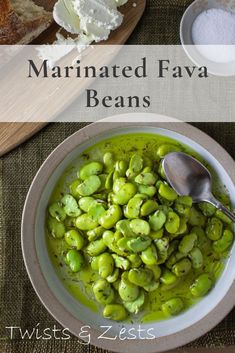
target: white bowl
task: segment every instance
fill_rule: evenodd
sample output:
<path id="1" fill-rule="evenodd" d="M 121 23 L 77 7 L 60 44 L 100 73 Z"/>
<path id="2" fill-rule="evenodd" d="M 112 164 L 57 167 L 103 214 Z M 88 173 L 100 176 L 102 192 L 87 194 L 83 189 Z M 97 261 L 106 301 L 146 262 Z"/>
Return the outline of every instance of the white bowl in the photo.
<path id="1" fill-rule="evenodd" d="M 103 121 L 92 124 L 74 134 L 57 147 L 47 159 L 38 172 L 32 184 L 27 197 L 24 209 L 22 223 L 22 246 L 25 264 L 30 278 L 36 292 L 48 311 L 65 327 L 78 337 L 84 325 L 89 325 L 88 331 L 90 335 L 83 338 L 97 346 L 114 351 L 133 353 L 137 351 L 152 352 L 159 352 L 177 347 L 195 339 L 214 327 L 233 307 L 235 302 L 234 292 L 235 286 L 235 256 L 234 245 L 223 273 L 216 284 L 214 289 L 198 303 L 182 314 L 169 320 L 140 325 L 144 331 L 143 335 L 150 337 L 146 331 L 150 329 L 156 339 L 130 339 L 122 340 L 118 338 L 122 328 L 134 331 L 138 338 L 139 325 L 112 322 L 91 311 L 80 303 L 66 290 L 57 276 L 48 254 L 44 229 L 46 209 L 52 191 L 57 181 L 65 169 L 86 149 L 97 142 L 115 135 L 139 132 L 158 134 L 170 137 L 188 146 L 196 151 L 209 163 L 226 186 L 230 194 L 233 206 L 235 206 L 235 173 L 234 162 L 224 149 L 208 136 L 190 125 L 182 123 L 125 123 L 125 119 L 132 117 L 139 119 L 141 114 L 123 115 L 119 122 L 109 123 Z M 117 339 L 98 339 L 103 330 L 102 326 L 111 326 L 108 334 Z M 147 114 L 148 120 L 156 121 L 159 117 L 155 114 Z"/>
<path id="2" fill-rule="evenodd" d="M 180 37 L 182 45 L 186 53 L 191 60 L 199 67 L 204 66 L 208 67 L 208 72 L 215 75 L 220 76 L 235 76 L 235 59 L 229 62 L 223 63 L 214 62 L 208 59 L 199 52 L 203 52 L 203 46 L 198 46 L 194 44 L 192 37 L 192 27 L 195 20 L 199 14 L 206 10 L 214 8 L 218 8 L 229 11 L 235 13 L 234 1 L 228 1 L 226 2 L 222 0 L 214 1 L 216 0 L 195 0 L 186 10 L 181 20 L 180 29 Z M 210 49 L 216 52 L 219 50 L 223 50 L 224 46 L 209 45 Z M 233 47 L 235 52 L 235 46 L 233 46 Z"/>

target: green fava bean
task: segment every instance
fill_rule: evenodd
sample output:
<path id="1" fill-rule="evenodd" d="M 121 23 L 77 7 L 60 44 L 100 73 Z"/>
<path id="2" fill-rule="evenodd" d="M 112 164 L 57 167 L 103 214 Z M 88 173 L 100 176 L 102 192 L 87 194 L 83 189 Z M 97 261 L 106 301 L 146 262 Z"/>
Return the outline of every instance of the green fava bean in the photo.
<path id="1" fill-rule="evenodd" d="M 82 196 L 89 196 L 93 194 L 99 189 L 101 185 L 101 181 L 99 177 L 96 175 L 92 175 L 85 179 L 83 183 L 80 184 L 77 188 L 77 192 Z"/>
<path id="2" fill-rule="evenodd" d="M 152 271 L 151 271 L 147 269 L 131 269 L 128 274 L 128 280 L 132 283 L 138 286 L 143 287 L 147 286 L 152 281 L 153 275 Z"/>
<path id="3" fill-rule="evenodd" d="M 121 220 L 116 223 L 116 229 L 122 233 L 125 237 L 134 237 L 136 234 L 131 230 L 130 225 L 130 221 L 125 219 L 123 220 Z"/>
<path id="4" fill-rule="evenodd" d="M 105 205 L 106 205 L 106 201 L 108 201 L 107 198 L 108 197 L 106 192 L 101 193 L 103 194 L 97 193 L 93 194 L 93 196 L 95 199 L 96 200 L 99 202 L 103 202 L 104 204 Z"/>
<path id="5" fill-rule="evenodd" d="M 90 196 L 88 196 L 80 198 L 78 202 L 79 206 L 80 207 L 82 211 L 87 212 L 88 212 L 89 209 L 93 202 L 95 202 L 95 199 L 94 198 Z"/>
<path id="6" fill-rule="evenodd" d="M 114 227 L 117 222 L 121 219 L 122 215 L 122 211 L 120 206 L 118 205 L 111 205 L 108 210 L 104 212 L 105 213 L 101 216 L 99 221 L 100 225 L 106 229 L 110 229 Z"/>
<path id="7" fill-rule="evenodd" d="M 92 257 L 95 256 L 99 255 L 105 251 L 107 247 L 106 246 L 103 240 L 104 239 L 99 239 L 94 241 L 90 243 L 89 243 L 86 249 L 87 254 Z"/>
<path id="8" fill-rule="evenodd" d="M 198 248 L 196 247 L 192 249 L 189 254 L 189 257 L 192 263 L 192 267 L 195 269 L 199 269 L 202 268 L 203 264 L 203 256 L 201 250 Z"/>
<path id="9" fill-rule="evenodd" d="M 91 263 L 90 261 L 91 268 L 92 270 L 97 271 L 99 270 L 99 260 L 100 254 L 99 256 L 95 256 L 91 258 Z"/>
<path id="10" fill-rule="evenodd" d="M 158 170 L 158 174 L 160 175 L 162 179 L 166 180 L 166 177 L 165 172 L 163 168 L 163 164 L 162 161 L 163 163 L 162 159 L 159 164 Z"/>
<path id="11" fill-rule="evenodd" d="M 178 196 L 177 201 L 176 199 L 176 204 L 180 204 L 188 207 L 191 208 L 192 206 L 193 200 L 192 202 L 192 197 L 188 196 Z"/>
<path id="12" fill-rule="evenodd" d="M 204 216 L 209 217 L 213 216 L 215 214 L 216 210 L 215 206 L 214 206 L 211 204 L 207 202 L 202 202 L 201 204 L 200 202 L 198 206 L 202 212 Z"/>
<path id="13" fill-rule="evenodd" d="M 152 243 L 148 248 L 143 251 L 142 251 L 140 256 L 143 263 L 150 266 L 153 265 L 157 264 L 158 258 L 158 256 L 156 248 Z"/>
<path id="14" fill-rule="evenodd" d="M 173 240 L 169 243 L 168 252 L 167 250 L 168 256 L 167 254 L 168 259 L 178 248 L 179 242 L 178 240 Z"/>
<path id="15" fill-rule="evenodd" d="M 108 319 L 116 321 L 122 321 L 126 319 L 127 315 L 127 313 L 125 309 L 122 305 L 118 304 L 109 304 L 107 305 L 106 305 L 103 311 L 103 316 Z"/>
<path id="16" fill-rule="evenodd" d="M 79 207 L 78 206 L 76 199 L 71 195 L 70 194 L 66 194 L 61 200 L 61 201 L 64 206 L 64 210 L 67 215 L 71 217 L 76 217 L 80 215 L 82 213 Z"/>
<path id="17" fill-rule="evenodd" d="M 191 206 L 192 208 L 192 198 L 189 196 L 178 196 L 178 197 L 175 202 L 174 208 L 177 213 L 181 216 L 185 217 L 189 217 Z"/>
<path id="18" fill-rule="evenodd" d="M 58 221 L 54 218 L 49 218 L 47 223 L 48 229 L 50 233 L 54 238 L 58 238 L 59 239 L 64 237 L 65 232 L 65 228 L 64 224 Z"/>
<path id="19" fill-rule="evenodd" d="M 182 300 L 183 299 L 177 298 L 173 298 L 162 304 L 162 310 L 165 315 L 170 316 L 178 315 L 184 308 L 184 304 Z"/>
<path id="20" fill-rule="evenodd" d="M 212 217 L 208 222 L 206 229 L 206 234 L 208 238 L 214 241 L 215 241 L 221 238 L 223 229 L 223 225 L 220 219 L 216 218 L 217 217 Z"/>
<path id="21" fill-rule="evenodd" d="M 178 146 L 170 144 L 163 144 L 159 146 L 157 150 L 157 156 L 162 159 L 163 158 L 168 154 L 172 152 L 180 152 L 182 149 Z"/>
<path id="22" fill-rule="evenodd" d="M 105 212 L 106 210 L 103 204 L 97 201 L 94 201 L 89 208 L 88 213 L 89 216 L 94 220 L 98 222 L 100 218 Z"/>
<path id="23" fill-rule="evenodd" d="M 143 290 L 141 290 L 139 296 L 133 301 L 124 301 L 123 306 L 131 313 L 138 314 L 138 313 L 140 309 L 143 305 L 145 301 L 145 294 Z"/>
<path id="24" fill-rule="evenodd" d="M 158 195 L 158 199 L 159 201 L 162 205 L 163 206 L 169 207 L 173 205 L 173 201 L 170 201 L 164 198 L 159 194 Z"/>
<path id="25" fill-rule="evenodd" d="M 134 154 L 131 158 L 129 167 L 131 171 L 132 170 L 135 173 L 139 173 L 143 168 L 143 163 L 144 163 L 143 159 L 140 155 L 136 154 Z"/>
<path id="26" fill-rule="evenodd" d="M 132 219 L 137 218 L 139 218 L 138 217 L 140 213 L 140 208 L 143 202 L 143 199 L 140 197 L 136 197 L 138 196 L 131 198 L 128 203 L 124 211 L 125 218 L 126 217 Z"/>
<path id="27" fill-rule="evenodd" d="M 113 181 L 118 180 L 116 179 L 121 179 L 121 176 L 119 172 L 115 169 L 113 173 Z"/>
<path id="28" fill-rule="evenodd" d="M 193 206 L 190 210 L 188 221 L 188 223 L 192 226 L 204 226 L 206 221 L 206 217 L 199 211 L 194 207 Z"/>
<path id="29" fill-rule="evenodd" d="M 103 157 L 104 167 L 105 165 L 105 170 L 108 172 L 112 171 L 114 169 L 115 161 L 112 153 L 108 152 L 106 152 Z"/>
<path id="30" fill-rule="evenodd" d="M 106 231 L 104 232 L 102 238 L 103 236 L 103 240 L 106 246 L 109 246 L 114 240 L 114 233 L 111 231 L 104 230 Z"/>
<path id="31" fill-rule="evenodd" d="M 137 189 L 135 185 L 131 183 L 125 183 L 120 189 L 113 197 L 113 202 L 119 204 L 119 205 L 123 205 L 127 204 L 130 199 L 136 194 Z"/>
<path id="32" fill-rule="evenodd" d="M 211 288 L 212 286 L 212 281 L 209 276 L 210 275 L 203 273 L 205 274 L 200 275 L 191 286 L 190 289 L 191 292 L 193 296 L 197 297 L 201 297 L 207 294 Z"/>
<path id="33" fill-rule="evenodd" d="M 148 200 L 141 206 L 140 213 L 141 217 L 145 217 L 149 215 L 158 209 L 158 203 L 156 201 L 152 200 Z"/>
<path id="34" fill-rule="evenodd" d="M 117 243 L 118 239 L 117 239 L 112 231 L 105 231 L 103 234 L 103 240 L 106 246 L 113 252 L 117 254 L 122 256 L 125 255 L 125 252 L 122 251 L 118 248 Z"/>
<path id="35" fill-rule="evenodd" d="M 172 234 L 173 238 L 175 236 L 181 235 L 187 233 L 188 229 L 187 220 L 184 218 L 180 218 L 180 223 L 178 231 L 174 234 Z"/>
<path id="36" fill-rule="evenodd" d="M 99 279 L 101 280 L 96 281 L 93 286 L 93 290 L 96 300 L 100 303 L 104 305 L 106 305 L 111 303 L 114 301 L 114 297 L 115 297 L 114 291 L 109 283 L 104 279 Z"/>
<path id="37" fill-rule="evenodd" d="M 90 242 L 98 239 L 101 238 L 105 230 L 103 227 L 99 226 L 100 227 L 97 227 L 91 230 L 87 231 L 88 240 L 90 241 Z"/>
<path id="38" fill-rule="evenodd" d="M 191 232 L 196 234 L 198 239 L 197 242 L 197 247 L 198 247 L 203 251 L 204 251 L 209 247 L 207 246 L 211 246 L 211 240 L 207 237 L 203 228 L 201 227 L 196 226 L 191 229 Z"/>
<path id="39" fill-rule="evenodd" d="M 99 267 L 99 273 L 102 278 L 106 278 L 112 274 L 114 269 L 114 262 L 113 258 L 110 254 L 106 252 L 106 253 L 101 254 L 99 257 L 98 265 Z"/>
<path id="40" fill-rule="evenodd" d="M 75 222 L 76 227 L 81 230 L 87 231 L 91 230 L 95 228 L 99 225 L 97 221 L 94 219 L 88 214 L 83 214 L 77 218 Z"/>
<path id="41" fill-rule="evenodd" d="M 167 216 L 167 220 L 165 224 L 165 227 L 168 233 L 173 234 L 174 234 L 179 230 L 180 224 L 180 219 L 178 215 L 174 212 L 170 211 Z"/>
<path id="42" fill-rule="evenodd" d="M 154 280 L 157 281 L 160 279 L 162 271 L 160 266 L 156 265 L 150 265 L 152 266 L 147 266 L 147 268 L 149 268 L 153 273 Z"/>
<path id="43" fill-rule="evenodd" d="M 80 253 L 76 250 L 69 250 L 66 256 L 66 262 L 69 266 L 72 271 L 72 272 L 76 272 L 80 271 L 82 267 L 84 264 L 84 260 L 82 254 Z"/>
<path id="44" fill-rule="evenodd" d="M 147 285 L 144 287 L 144 290 L 147 292 L 152 292 L 159 288 L 159 282 L 151 281 L 153 282 L 151 282 Z"/>
<path id="45" fill-rule="evenodd" d="M 112 254 L 113 260 L 114 258 L 115 265 L 116 267 L 126 271 L 127 270 L 130 268 L 130 261 L 127 259 L 121 256 L 114 254 Z"/>
<path id="46" fill-rule="evenodd" d="M 197 240 L 197 235 L 193 233 L 191 233 L 189 234 L 184 236 L 180 242 L 179 245 L 179 251 L 184 254 L 188 254 L 193 248 Z"/>
<path id="47" fill-rule="evenodd" d="M 61 207 L 59 203 L 52 203 L 54 204 L 50 205 L 49 210 L 48 210 L 51 217 L 55 218 L 57 221 L 62 222 L 64 221 L 66 217 L 66 213 L 64 209 Z"/>
<path id="48" fill-rule="evenodd" d="M 114 181 L 113 185 L 113 189 L 114 193 L 118 193 L 120 190 L 122 186 L 124 186 L 127 181 L 126 178 L 122 177 L 120 178 L 116 178 Z"/>
<path id="49" fill-rule="evenodd" d="M 69 186 L 70 192 L 73 197 L 77 199 L 78 197 L 79 199 L 80 195 L 77 191 L 77 187 L 81 184 L 81 180 L 77 179 L 73 181 Z"/>
<path id="50" fill-rule="evenodd" d="M 105 187 L 107 190 L 111 190 L 113 187 L 113 176 L 114 172 L 112 170 L 108 175 L 105 182 Z"/>
<path id="51" fill-rule="evenodd" d="M 233 242 L 233 237 L 234 239 L 233 233 L 231 230 L 227 229 L 225 229 L 222 236 L 219 240 L 213 242 L 213 250 L 217 253 L 222 253 L 229 249 Z"/>
<path id="52" fill-rule="evenodd" d="M 145 250 L 151 243 L 151 239 L 143 237 L 137 237 L 137 238 L 129 240 L 128 243 L 129 248 L 135 253 L 141 252 Z"/>
<path id="53" fill-rule="evenodd" d="M 158 191 L 160 195 L 160 196 L 169 201 L 174 201 L 176 200 L 178 196 L 176 192 L 168 185 L 164 183 L 161 183 Z"/>
<path id="54" fill-rule="evenodd" d="M 131 263 L 132 267 L 138 268 L 139 267 L 142 265 L 142 261 L 140 256 L 137 254 L 129 254 L 131 255 L 127 256 L 128 259 Z"/>
<path id="55" fill-rule="evenodd" d="M 173 273 L 178 277 L 181 277 L 189 273 L 192 267 L 191 261 L 187 258 L 184 258 L 175 264 L 172 268 Z"/>
<path id="56" fill-rule="evenodd" d="M 85 243 L 85 241 L 82 235 L 76 230 L 70 230 L 65 233 L 65 240 L 68 245 L 77 249 L 77 250 L 81 250 L 83 247 Z"/>
<path id="57" fill-rule="evenodd" d="M 129 181 L 134 181 L 135 176 L 136 178 L 137 173 L 133 172 L 133 169 L 132 171 L 129 167 L 126 172 L 126 176 Z"/>
<path id="58" fill-rule="evenodd" d="M 160 278 L 161 283 L 162 283 L 168 286 L 168 285 L 172 285 L 174 283 L 178 280 L 177 276 L 168 269 L 164 269 L 164 270 Z"/>
<path id="59" fill-rule="evenodd" d="M 210 276 L 210 279 L 215 280 L 216 280 L 221 276 L 222 272 L 224 269 L 225 265 L 223 261 L 223 260 L 221 261 L 214 261 L 209 265 L 208 272 Z"/>
<path id="60" fill-rule="evenodd" d="M 157 210 L 153 215 L 149 216 L 149 222 L 150 226 L 153 231 L 158 231 L 162 228 L 166 221 L 166 216 L 164 212 L 160 210 Z"/>
<path id="61" fill-rule="evenodd" d="M 168 256 L 169 240 L 169 238 L 168 237 L 164 237 L 160 239 L 157 239 L 154 241 L 158 252 L 158 262 L 156 263 L 160 264 L 165 262 Z"/>
<path id="62" fill-rule="evenodd" d="M 89 177 L 93 175 L 97 175 L 102 173 L 103 168 L 103 164 L 99 162 L 92 162 L 84 166 L 80 169 L 79 174 L 80 179 L 85 180 Z"/>
<path id="63" fill-rule="evenodd" d="M 76 226 L 76 218 L 74 217 L 66 217 L 66 218 L 63 223 L 66 229 L 75 228 Z"/>
<path id="64" fill-rule="evenodd" d="M 109 275 L 106 279 L 109 283 L 113 283 L 117 281 L 119 277 L 119 270 L 120 269 L 116 268 L 111 275 Z"/>
<path id="65" fill-rule="evenodd" d="M 138 191 L 143 194 L 145 194 L 151 198 L 152 197 L 156 194 L 157 190 L 155 186 L 148 186 L 144 185 L 140 184 L 142 185 L 138 185 Z"/>
<path id="66" fill-rule="evenodd" d="M 223 222 L 229 225 L 231 225 L 233 223 L 232 220 L 221 211 L 217 209 L 215 213 L 215 216 L 221 220 Z"/>
<path id="67" fill-rule="evenodd" d="M 162 227 L 160 230 L 156 231 L 151 231 L 149 235 L 152 240 L 153 238 L 153 240 L 162 238 L 164 234 L 164 230 Z"/>
<path id="68" fill-rule="evenodd" d="M 131 238 L 124 237 L 122 238 L 117 241 L 117 245 L 120 250 L 126 252 L 130 252 L 131 250 L 128 245 L 129 240 L 133 239 Z"/>
<path id="69" fill-rule="evenodd" d="M 153 172 L 151 167 L 149 166 L 145 167 L 144 168 L 142 171 L 144 173 L 152 173 Z M 157 176 L 156 175 L 156 177 L 157 177 Z"/>
<path id="70" fill-rule="evenodd" d="M 145 172 L 143 171 L 135 177 L 135 182 L 139 184 L 150 186 L 154 185 L 155 184 L 157 180 L 157 176 L 153 173 L 151 172 Z"/>
<path id="71" fill-rule="evenodd" d="M 120 176 L 124 177 L 126 174 L 126 172 L 128 168 L 128 162 L 123 160 L 119 161 L 117 161 L 115 166 L 115 170 L 118 172 Z"/>
<path id="72" fill-rule="evenodd" d="M 119 285 L 118 291 L 120 296 L 122 300 L 126 302 L 130 301 L 134 301 L 138 296 L 140 291 L 138 286 L 132 283 L 127 279 L 124 280 L 122 275 L 122 278 Z"/>
<path id="73" fill-rule="evenodd" d="M 186 257 L 186 254 L 184 254 L 180 252 L 173 252 L 173 253 L 169 258 L 166 263 L 167 268 L 171 269 L 173 266 L 175 264 L 180 260 Z"/>
<path id="74" fill-rule="evenodd" d="M 148 235 L 150 232 L 150 227 L 147 221 L 145 221 L 141 219 L 135 219 L 130 221 L 130 227 L 135 234 L 140 235 Z"/>
<path id="75" fill-rule="evenodd" d="M 99 174 L 99 177 L 101 184 L 97 191 L 98 192 L 102 192 L 106 189 L 105 185 L 106 185 L 107 176 L 109 175 L 105 174 Z"/>

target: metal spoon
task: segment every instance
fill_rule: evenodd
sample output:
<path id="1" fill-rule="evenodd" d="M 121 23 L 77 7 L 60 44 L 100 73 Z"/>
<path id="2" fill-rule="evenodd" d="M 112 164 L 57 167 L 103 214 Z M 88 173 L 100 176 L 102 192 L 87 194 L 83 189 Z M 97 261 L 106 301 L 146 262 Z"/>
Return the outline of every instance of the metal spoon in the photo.
<path id="1" fill-rule="evenodd" d="M 195 203 L 204 201 L 208 202 L 213 205 L 220 210 L 226 215 L 235 223 L 235 215 L 231 212 L 216 199 L 212 194 L 211 187 L 212 181 L 210 172 L 198 161 L 194 158 L 185 153 L 179 152 L 174 152 L 166 155 L 163 161 L 163 168 L 167 179 L 170 184 L 175 191 L 180 195 L 186 195 L 191 196 Z"/>

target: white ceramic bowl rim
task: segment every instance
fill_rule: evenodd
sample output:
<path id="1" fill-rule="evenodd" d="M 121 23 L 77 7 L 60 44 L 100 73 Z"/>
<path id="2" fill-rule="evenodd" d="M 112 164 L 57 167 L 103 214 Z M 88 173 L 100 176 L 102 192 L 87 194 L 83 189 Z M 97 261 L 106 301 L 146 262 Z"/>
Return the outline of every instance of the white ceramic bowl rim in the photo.
<path id="1" fill-rule="evenodd" d="M 234 183 L 235 179 L 234 162 L 225 150 L 207 135 L 190 125 L 179 122 L 175 123 L 125 123 L 126 114 L 122 116 L 123 121 L 111 124 L 103 121 L 92 124 L 80 130 L 68 138 L 54 150 L 44 163 L 38 172 L 31 186 L 26 201 L 22 221 L 22 249 L 27 270 L 35 290 L 43 303 L 49 311 L 64 327 L 69 328 L 71 332 L 78 336 L 82 326 L 86 325 L 88 319 L 90 325 L 91 343 L 109 350 L 134 352 L 138 349 L 142 349 L 146 352 L 158 352 L 174 348 L 195 339 L 216 325 L 234 306 L 235 300 L 233 293 L 235 286 L 234 280 L 235 276 L 235 253 L 234 248 L 227 264 L 231 270 L 226 270 L 213 291 L 195 306 L 176 318 L 158 323 L 143 325 L 146 330 L 154 327 L 154 332 L 156 339 L 140 340 L 123 340 L 119 339 L 111 340 L 100 340 L 99 320 L 94 316 L 89 316 L 89 310 L 76 302 L 64 288 L 56 276 L 45 250 L 45 237 L 40 237 L 41 231 L 40 224 L 44 224 L 42 217 L 49 197 L 49 193 L 63 170 L 72 162 L 81 146 L 85 149 L 97 140 L 107 138 L 111 133 L 119 134 L 141 131 L 162 134 L 175 138 L 197 150 L 204 158 L 210 162 L 226 183 L 232 196 L 232 202 L 235 207 L 235 192 Z M 114 323 L 111 330 L 113 334 L 119 332 L 123 325 Z M 155 114 L 146 114 L 151 119 L 156 122 L 159 116 Z M 128 114 L 128 117 L 132 116 L 140 119 L 144 114 Z M 107 325 L 111 323 L 102 319 L 101 324 Z M 128 330 L 134 325 L 125 325 Z M 79 310 L 82 315 L 79 320 Z"/>

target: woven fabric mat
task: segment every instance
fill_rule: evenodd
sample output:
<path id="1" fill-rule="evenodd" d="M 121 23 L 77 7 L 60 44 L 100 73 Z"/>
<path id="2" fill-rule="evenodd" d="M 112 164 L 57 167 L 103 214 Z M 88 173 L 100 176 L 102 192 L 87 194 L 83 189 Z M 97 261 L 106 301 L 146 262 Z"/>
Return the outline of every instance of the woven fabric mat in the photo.
<path id="1" fill-rule="evenodd" d="M 34 339 L 22 339 L 19 330 L 15 328 L 13 340 L 10 336 L 10 330 L 5 327 L 19 326 L 22 330 L 37 328 L 41 331 L 46 328 L 61 327 L 51 316 L 40 302 L 31 285 L 25 269 L 22 257 L 20 239 L 20 228 L 22 209 L 27 192 L 34 176 L 44 160 L 54 148 L 68 136 L 82 127 L 82 124 L 74 123 L 61 124 L 57 123 L 49 125 L 29 141 L 0 159 L 0 353 L 83 353 L 104 353 L 103 350 L 90 346 L 81 345 L 74 336 L 68 341 L 52 339 L 47 341 Z M 178 28 L 181 17 L 185 9 L 192 1 L 175 0 L 148 0 L 146 11 L 136 30 L 128 42 L 132 44 L 179 44 Z M 196 348 L 209 347 L 230 347 L 229 352 L 233 352 L 233 345 L 235 348 L 235 311 L 232 311 L 222 322 L 209 333 L 178 351 L 183 352 L 197 352 Z M 235 124 L 207 124 L 201 123 L 196 125 L 214 138 L 235 158 Z"/>

